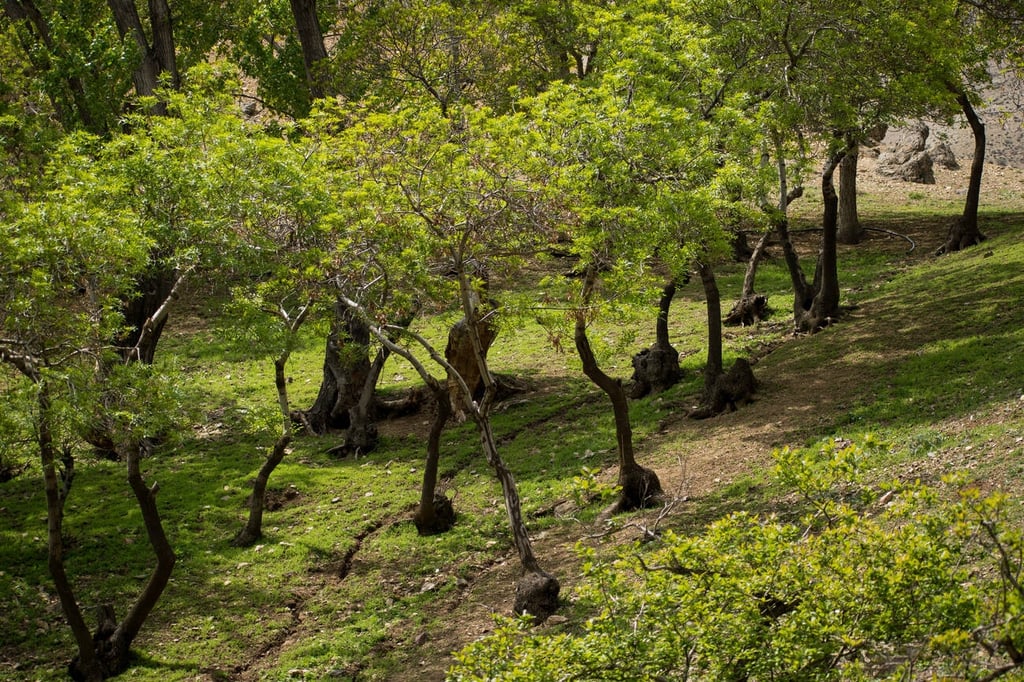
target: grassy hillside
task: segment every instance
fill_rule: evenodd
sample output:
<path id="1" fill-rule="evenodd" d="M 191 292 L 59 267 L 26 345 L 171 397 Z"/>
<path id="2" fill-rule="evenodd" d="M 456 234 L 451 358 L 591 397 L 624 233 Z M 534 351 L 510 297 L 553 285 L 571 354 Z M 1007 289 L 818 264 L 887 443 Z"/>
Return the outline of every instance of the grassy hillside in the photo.
<path id="1" fill-rule="evenodd" d="M 609 547 L 631 540 L 654 522 L 687 532 L 734 509 L 765 510 L 788 494 L 765 475 L 773 448 L 871 432 L 893 447 L 877 464 L 878 475 L 927 478 L 960 468 L 984 487 L 1018 493 L 1024 469 L 1024 215 L 1003 211 L 986 213 L 982 228 L 992 240 L 966 253 L 934 260 L 928 248 L 942 240 L 945 222 L 911 204 L 907 210 L 867 214 L 868 224 L 910 234 L 920 245 L 908 255 L 907 242 L 879 233 L 840 254 L 843 303 L 850 312 L 841 323 L 812 337 L 791 337 L 786 276 L 779 258 L 762 265 L 758 289 L 768 294 L 776 315 L 758 327 L 728 330 L 727 356 L 753 356 L 761 387 L 755 404 L 701 423 L 683 416 L 695 400 L 703 358 L 703 307 L 698 282 L 684 288 L 672 312 L 673 341 L 683 355 L 684 381 L 672 390 L 631 405 L 639 460 L 656 469 L 676 503 L 663 519 L 658 510 L 596 523 L 614 478 L 614 432 L 606 400 L 582 376 L 574 356 L 554 350 L 542 329 L 531 323 L 503 332 L 492 351 L 496 370 L 519 377 L 528 389 L 502 404 L 495 418 L 495 433 L 518 482 L 541 564 L 560 578 L 567 598 L 580 572 L 574 544 Z M 228 544 L 245 519 L 248 487 L 275 435 L 272 361 L 254 361 L 219 336 L 218 310 L 213 306 L 180 322 L 160 352 L 189 371 L 199 413 L 191 437 L 145 461 L 147 479 L 159 481 L 161 512 L 179 558 L 170 586 L 135 646 L 139 661 L 124 677 L 145 680 L 351 679 L 378 680 L 442 679 L 452 651 L 492 629 L 491 613 L 508 613 L 516 565 L 497 484 L 489 474 L 470 425 L 452 425 L 443 437 L 442 479 L 460 514 L 456 528 L 443 536 L 419 538 L 409 518 L 418 495 L 428 415 L 420 414 L 382 425 L 382 444 L 374 454 L 356 459 L 334 459 L 324 453 L 338 438 L 299 438 L 271 480 L 272 502 L 261 544 L 241 550 Z M 57 679 L 74 649 L 46 572 L 45 511 L 38 470 L 32 468 L 0 488 L 0 678 L 15 680 Z M 122 612 L 150 568 L 150 551 L 120 465 L 82 454 L 67 514 L 68 570 L 87 608 L 111 600 Z M 309 406 L 320 381 L 321 341 L 312 334 L 291 363 L 293 401 Z M 606 366 L 628 379 L 630 356 L 653 337 L 654 301 L 627 348 L 616 345 L 624 329 L 610 322 L 596 336 L 610 342 Z M 383 391 L 397 392 L 416 384 L 412 369 L 392 361 L 384 371 Z M 729 265 L 720 272 L 724 302 L 734 300 L 743 268 Z M 447 319 L 427 320 L 425 332 L 439 338 Z M 813 251 L 815 235 L 801 234 L 805 254 Z M 554 626 L 578 616 L 570 603 Z"/>

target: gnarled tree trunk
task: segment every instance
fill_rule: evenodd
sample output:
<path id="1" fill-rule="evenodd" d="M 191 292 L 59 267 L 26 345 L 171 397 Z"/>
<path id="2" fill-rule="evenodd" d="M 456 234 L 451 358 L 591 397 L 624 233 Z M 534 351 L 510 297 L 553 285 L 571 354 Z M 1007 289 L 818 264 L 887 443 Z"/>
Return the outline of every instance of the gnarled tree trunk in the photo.
<path id="1" fill-rule="evenodd" d="M 664 286 L 659 302 L 659 310 L 656 326 L 656 340 L 652 346 L 635 355 L 632 360 L 634 371 L 632 378 L 633 384 L 630 397 L 635 399 L 666 390 L 677 383 L 681 377 L 678 351 L 671 345 L 669 337 L 668 318 L 670 308 L 676 292 L 677 285 L 674 278 Z"/>
<path id="2" fill-rule="evenodd" d="M 348 429 L 351 423 L 350 409 L 359 403 L 371 374 L 371 364 L 368 356 L 369 342 L 369 332 L 366 323 L 345 306 L 337 304 L 333 328 L 326 341 L 323 378 L 318 395 L 313 404 L 304 414 L 305 420 L 314 433 L 323 434 L 332 429 Z"/>
<path id="3" fill-rule="evenodd" d="M 616 511 L 627 511 L 651 506 L 659 502 L 663 491 L 659 480 L 655 472 L 639 465 L 635 459 L 627 395 L 621 381 L 611 377 L 601 370 L 589 342 L 586 316 L 580 311 L 575 320 L 574 341 L 586 376 L 607 395 L 611 403 L 615 422 L 618 460 L 619 467 L 618 484 L 622 489 L 616 507 Z M 589 304 L 596 283 L 597 271 L 593 265 L 588 265 L 584 273 L 582 301 L 584 305 Z"/>

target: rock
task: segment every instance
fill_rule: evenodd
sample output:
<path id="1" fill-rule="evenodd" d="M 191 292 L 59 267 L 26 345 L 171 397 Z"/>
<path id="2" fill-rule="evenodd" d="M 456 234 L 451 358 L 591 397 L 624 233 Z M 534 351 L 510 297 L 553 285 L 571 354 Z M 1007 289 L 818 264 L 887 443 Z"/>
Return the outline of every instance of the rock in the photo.
<path id="1" fill-rule="evenodd" d="M 935 180 L 932 157 L 925 147 L 931 130 L 922 122 L 918 121 L 895 137 L 889 148 L 879 154 L 876 170 L 880 175 L 904 181 L 925 184 L 934 184 Z"/>

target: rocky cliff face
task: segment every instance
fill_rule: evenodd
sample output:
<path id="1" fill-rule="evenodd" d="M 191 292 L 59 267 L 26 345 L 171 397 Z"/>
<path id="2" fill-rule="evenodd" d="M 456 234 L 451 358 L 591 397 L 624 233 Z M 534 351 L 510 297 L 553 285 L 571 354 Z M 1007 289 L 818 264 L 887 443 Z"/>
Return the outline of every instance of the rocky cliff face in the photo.
<path id="1" fill-rule="evenodd" d="M 982 92 L 983 104 L 978 110 L 986 126 L 987 147 L 986 152 L 986 163 L 1016 168 L 1024 168 L 1024 82 L 1021 77 L 1002 69 L 992 66 L 992 84 Z M 952 126 L 927 121 L 931 139 L 944 141 L 952 151 L 960 165 L 968 165 L 973 156 L 974 143 L 971 131 L 961 115 Z M 880 144 L 880 151 L 884 153 L 895 151 L 920 134 L 916 123 L 890 130 Z"/>

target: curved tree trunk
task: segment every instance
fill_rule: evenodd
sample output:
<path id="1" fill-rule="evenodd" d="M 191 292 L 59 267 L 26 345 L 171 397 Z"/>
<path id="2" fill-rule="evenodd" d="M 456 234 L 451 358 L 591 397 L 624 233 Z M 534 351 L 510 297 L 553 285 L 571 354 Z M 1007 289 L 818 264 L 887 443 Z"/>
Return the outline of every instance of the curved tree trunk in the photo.
<path id="1" fill-rule="evenodd" d="M 104 678 L 93 644 L 92 634 L 83 616 L 64 566 L 62 532 L 65 497 L 62 493 L 57 468 L 51 420 L 51 403 L 47 381 L 36 376 L 35 380 L 38 386 L 37 401 L 39 411 L 37 415 L 37 435 L 42 467 L 47 510 L 48 569 L 55 586 L 61 606 L 70 627 L 78 649 L 78 655 L 69 667 L 69 673 L 77 679 L 93 682 Z"/>
<path id="2" fill-rule="evenodd" d="M 838 243 L 850 245 L 857 244 L 864 238 L 865 230 L 859 220 L 857 205 L 857 173 L 859 150 L 857 144 L 851 144 L 840 164 L 838 218 Z"/>
<path id="3" fill-rule="evenodd" d="M 286 365 L 291 353 L 286 350 L 274 361 L 275 373 L 275 383 L 282 420 L 281 432 L 272 449 L 257 475 L 249 503 L 249 514 L 247 523 L 231 542 L 232 546 L 241 547 L 250 546 L 262 537 L 262 521 L 265 502 L 266 491 L 270 476 L 283 459 L 293 437 L 290 405 L 287 390 Z M 299 316 L 291 332 L 294 333 L 302 323 L 307 307 Z"/>
<path id="4" fill-rule="evenodd" d="M 453 412 L 448 388 L 431 377 L 427 384 L 435 404 L 435 412 L 428 437 L 426 454 L 419 506 L 414 517 L 414 523 L 420 536 L 425 536 L 447 532 L 454 524 L 455 516 L 451 501 L 444 495 L 436 493 L 440 452 L 440 439 L 444 429 Z"/>
<path id="5" fill-rule="evenodd" d="M 678 383 L 681 377 L 681 371 L 679 365 L 679 352 L 671 345 L 668 323 L 668 317 L 677 286 L 676 280 L 672 279 L 663 288 L 659 303 L 659 309 L 656 325 L 656 339 L 653 345 L 637 354 L 632 359 L 634 373 L 632 377 L 633 387 L 629 397 L 636 399 L 641 398 L 652 392 L 657 393 L 665 390 Z"/>
<path id="6" fill-rule="evenodd" d="M 806 332 L 814 332 L 826 326 L 839 317 L 839 300 L 840 296 L 838 280 L 837 246 L 838 200 L 833 181 L 834 172 L 844 155 L 842 151 L 830 157 L 822 173 L 823 229 L 822 245 L 815 277 L 814 296 L 809 307 L 798 311 L 795 322 L 798 330 Z"/>
<path id="7" fill-rule="evenodd" d="M 615 424 L 619 470 L 618 484 L 621 488 L 620 498 L 616 506 L 617 511 L 625 511 L 652 506 L 660 501 L 662 487 L 655 472 L 639 465 L 636 461 L 634 453 L 627 395 L 621 381 L 612 378 L 600 369 L 587 336 L 587 321 L 584 314 L 578 312 L 575 323 L 574 340 L 586 376 L 607 395 L 612 405 Z M 597 272 L 592 264 L 585 269 L 582 300 L 585 305 L 589 304 L 596 282 Z"/>
<path id="8" fill-rule="evenodd" d="M 69 664 L 69 672 L 73 678 L 80 680 L 104 679 L 118 675 L 129 667 L 131 646 L 166 587 L 177 559 L 164 531 L 156 504 L 156 496 L 160 487 L 155 483 L 148 488 L 141 474 L 140 459 L 150 445 L 144 441 L 133 443 L 126 447 L 124 454 L 127 464 L 127 479 L 141 511 L 144 525 L 157 562 L 145 586 L 124 619 L 117 624 L 112 605 L 103 605 L 97 609 L 98 625 L 90 640 L 88 654 L 79 645 L 79 655 Z"/>
<path id="9" fill-rule="evenodd" d="M 957 94 L 957 99 L 971 128 L 975 144 L 974 156 L 972 160 L 969 182 L 963 213 L 951 227 L 945 243 L 936 251 L 937 255 L 958 251 L 981 243 L 987 237 L 980 232 L 978 221 L 981 185 L 986 147 L 986 133 L 984 124 L 973 107 L 967 94 L 962 91 Z"/>

